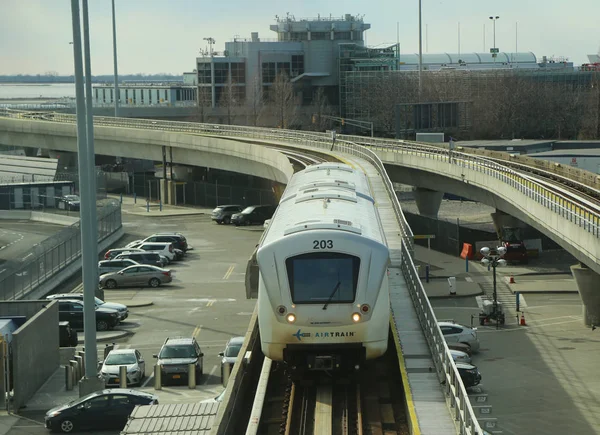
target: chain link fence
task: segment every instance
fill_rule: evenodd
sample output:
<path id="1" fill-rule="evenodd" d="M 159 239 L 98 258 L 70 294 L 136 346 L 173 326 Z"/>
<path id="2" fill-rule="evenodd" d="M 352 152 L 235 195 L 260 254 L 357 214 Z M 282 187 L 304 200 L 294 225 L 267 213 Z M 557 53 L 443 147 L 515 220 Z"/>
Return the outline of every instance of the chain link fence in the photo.
<path id="1" fill-rule="evenodd" d="M 81 254 L 81 244 L 80 223 L 78 222 L 55 234 L 47 239 L 33 246 L 29 252 L 22 255 L 21 259 L 10 259 L 0 266 L 0 300 L 16 300 L 25 298 L 28 294 L 66 268 L 75 261 L 79 261 Z M 110 200 L 101 200 L 97 204 L 98 241 L 102 241 L 122 227 L 121 214 L 121 206 L 118 201 Z"/>

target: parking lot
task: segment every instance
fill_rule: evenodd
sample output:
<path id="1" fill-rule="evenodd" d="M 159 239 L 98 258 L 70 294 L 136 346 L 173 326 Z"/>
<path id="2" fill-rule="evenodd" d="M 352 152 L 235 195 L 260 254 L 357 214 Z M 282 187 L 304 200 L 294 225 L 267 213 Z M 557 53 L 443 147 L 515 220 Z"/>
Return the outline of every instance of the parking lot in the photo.
<path id="1" fill-rule="evenodd" d="M 156 288 L 121 288 L 105 291 L 105 300 L 125 303 L 139 301 L 151 301 L 152 305 L 130 309 L 129 318 L 116 328 L 130 332 L 129 336 L 115 340 L 116 347 L 138 349 L 146 362 L 146 377 L 141 389 L 157 394 L 161 403 L 175 403 L 213 398 L 223 390 L 220 377 L 220 353 L 229 338 L 245 334 L 255 304 L 254 300 L 246 300 L 244 282 L 246 263 L 262 233 L 262 226 L 236 227 L 232 225 L 215 225 L 207 215 L 155 217 L 149 218 L 123 214 L 126 235 L 114 248 L 122 246 L 131 241 L 144 238 L 156 232 L 176 231 L 183 233 L 193 248 L 182 261 L 174 262 L 165 267 L 172 270 L 173 282 Z M 198 380 L 195 391 L 186 386 L 166 386 L 160 391 L 154 391 L 153 368 L 155 361 L 152 354 L 157 354 L 166 337 L 196 337 L 204 355 L 204 375 Z M 39 425 L 43 420 L 44 411 L 37 409 L 25 409 L 19 414 L 28 419 L 19 422 L 8 434 L 45 433 L 45 429 Z M 56 291 L 62 293 L 70 291 L 80 283 L 72 279 L 68 285 Z M 106 343 L 98 343 L 98 355 L 101 356 Z"/>
<path id="2" fill-rule="evenodd" d="M 489 422 L 491 427 L 486 430 L 511 435 L 530 433 L 553 434 L 597 434 L 600 426 L 600 383 L 598 379 L 596 362 L 600 354 L 598 330 L 594 331 L 582 325 L 581 302 L 578 294 L 526 294 L 527 307 L 525 313 L 527 326 L 518 326 L 516 318 L 508 318 L 506 327 L 480 326 L 474 321 L 481 345 L 480 352 L 473 355 L 473 364 L 477 365 L 482 375 L 481 384 L 468 391 L 483 428 Z M 437 319 L 452 319 L 467 326 L 471 325 L 471 315 L 476 315 L 479 311 L 475 298 L 431 300 Z"/>

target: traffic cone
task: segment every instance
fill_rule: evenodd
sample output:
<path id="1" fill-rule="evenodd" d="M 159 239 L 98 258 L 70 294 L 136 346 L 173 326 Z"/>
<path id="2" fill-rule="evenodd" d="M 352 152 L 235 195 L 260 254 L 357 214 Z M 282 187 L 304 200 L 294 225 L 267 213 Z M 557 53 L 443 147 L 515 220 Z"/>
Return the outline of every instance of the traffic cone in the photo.
<path id="1" fill-rule="evenodd" d="M 527 326 L 526 323 L 524 316 L 524 312 L 521 313 L 520 326 Z"/>
<path id="2" fill-rule="evenodd" d="M 514 284 L 515 282 L 514 277 L 515 276 L 511 275 L 509 281 L 509 283 Z"/>

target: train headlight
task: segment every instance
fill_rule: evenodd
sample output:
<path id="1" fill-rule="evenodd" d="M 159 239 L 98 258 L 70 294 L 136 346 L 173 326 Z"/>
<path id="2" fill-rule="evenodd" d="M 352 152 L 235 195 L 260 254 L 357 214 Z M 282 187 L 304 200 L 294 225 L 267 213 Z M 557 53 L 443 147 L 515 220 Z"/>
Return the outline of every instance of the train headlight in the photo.
<path id="1" fill-rule="evenodd" d="M 289 323 L 294 323 L 296 319 L 296 317 L 293 313 L 289 313 L 286 318 L 286 319 L 288 322 Z"/>
<path id="2" fill-rule="evenodd" d="M 361 317 L 360 313 L 353 313 L 352 316 L 352 321 L 356 323 L 360 321 Z"/>
<path id="3" fill-rule="evenodd" d="M 367 304 L 363 304 L 360 308 L 362 313 L 366 314 L 367 313 L 370 311 L 370 306 Z"/>
<path id="4" fill-rule="evenodd" d="M 277 313 L 282 316 L 286 314 L 287 310 L 285 306 L 281 305 L 277 307 Z"/>

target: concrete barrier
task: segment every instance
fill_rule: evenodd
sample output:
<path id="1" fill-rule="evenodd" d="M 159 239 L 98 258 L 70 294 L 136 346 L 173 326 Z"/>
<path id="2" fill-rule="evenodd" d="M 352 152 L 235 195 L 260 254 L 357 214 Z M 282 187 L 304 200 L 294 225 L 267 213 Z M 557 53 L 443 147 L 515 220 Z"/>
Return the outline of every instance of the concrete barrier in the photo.
<path id="1" fill-rule="evenodd" d="M 79 216 L 69 216 L 61 214 L 47 213 L 43 212 L 31 211 L 30 214 L 30 220 L 60 225 L 69 226 L 79 222 L 80 219 Z"/>
<path id="2" fill-rule="evenodd" d="M 0 210 L 0 219 L 11 220 L 30 220 L 32 211 L 26 210 Z"/>

